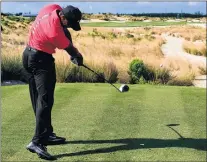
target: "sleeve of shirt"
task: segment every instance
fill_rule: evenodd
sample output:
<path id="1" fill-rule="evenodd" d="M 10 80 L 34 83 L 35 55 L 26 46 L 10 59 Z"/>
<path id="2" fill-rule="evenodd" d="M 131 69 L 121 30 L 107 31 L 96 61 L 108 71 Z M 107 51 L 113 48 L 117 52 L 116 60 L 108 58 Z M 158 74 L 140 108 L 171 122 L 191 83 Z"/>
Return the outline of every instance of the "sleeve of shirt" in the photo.
<path id="1" fill-rule="evenodd" d="M 55 33 L 56 33 L 52 38 L 52 43 L 56 48 L 60 49 L 64 49 L 68 47 L 71 43 L 70 41 L 66 36 L 64 32 L 63 28 L 58 27 L 58 28 L 55 29 Z"/>

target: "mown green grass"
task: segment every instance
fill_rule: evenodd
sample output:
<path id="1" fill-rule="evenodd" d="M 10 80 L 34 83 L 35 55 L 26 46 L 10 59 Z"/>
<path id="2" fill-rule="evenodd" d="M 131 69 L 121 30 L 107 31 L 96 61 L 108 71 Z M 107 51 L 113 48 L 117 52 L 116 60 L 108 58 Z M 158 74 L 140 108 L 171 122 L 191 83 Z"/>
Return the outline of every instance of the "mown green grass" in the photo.
<path id="1" fill-rule="evenodd" d="M 85 23 L 81 23 L 81 26 L 92 27 L 136 27 L 153 26 L 161 26 L 178 25 L 184 25 L 187 23 L 185 22 L 166 22 L 160 21 L 144 22 L 137 21 L 135 22 L 123 22 L 125 23 L 121 22 L 95 22 Z"/>
<path id="2" fill-rule="evenodd" d="M 55 94 L 55 101 L 52 114 L 54 130 L 58 135 L 66 137 L 68 142 L 64 145 L 48 146 L 48 151 L 57 157 L 59 161 L 205 161 L 206 157 L 206 153 L 205 149 L 206 143 L 206 93 L 205 89 L 190 87 L 177 87 L 163 86 L 141 85 L 130 85 L 130 91 L 126 93 L 119 93 L 114 88 L 107 84 L 57 84 Z M 28 91 L 28 85 L 23 85 L 19 86 L 6 86 L 1 88 L 2 127 L 1 142 L 2 161 L 43 161 L 34 154 L 28 152 L 25 148 L 30 141 L 34 133 L 34 128 L 35 122 Z M 180 124 L 179 126 L 173 127 L 186 139 L 180 139 L 176 133 L 166 126 L 168 124 Z"/>

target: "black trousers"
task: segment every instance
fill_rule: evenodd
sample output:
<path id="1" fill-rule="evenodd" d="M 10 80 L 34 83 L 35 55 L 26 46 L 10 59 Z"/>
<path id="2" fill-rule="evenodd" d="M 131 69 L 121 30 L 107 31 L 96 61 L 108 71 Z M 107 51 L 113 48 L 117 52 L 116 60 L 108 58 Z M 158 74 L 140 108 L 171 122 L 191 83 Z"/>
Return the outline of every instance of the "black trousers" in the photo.
<path id="1" fill-rule="evenodd" d="M 51 121 L 51 113 L 54 101 L 54 93 L 56 81 L 56 75 L 54 59 L 52 55 L 41 51 L 38 51 L 27 46 L 23 53 L 23 64 L 24 70 L 27 74 L 27 78 L 29 85 L 30 98 L 31 98 L 32 105 L 36 119 L 36 125 L 35 134 L 32 140 L 33 142 L 42 144 L 46 144 L 46 142 L 49 136 L 53 131 L 53 129 Z"/>

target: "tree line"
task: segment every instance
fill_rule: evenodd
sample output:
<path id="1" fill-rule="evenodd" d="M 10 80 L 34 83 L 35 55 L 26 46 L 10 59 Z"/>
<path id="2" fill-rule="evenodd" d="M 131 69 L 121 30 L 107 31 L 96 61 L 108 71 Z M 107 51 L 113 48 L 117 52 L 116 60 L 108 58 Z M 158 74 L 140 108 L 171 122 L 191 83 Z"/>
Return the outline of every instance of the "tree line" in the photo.
<path id="1" fill-rule="evenodd" d="M 199 18 L 207 16 L 207 15 L 202 13 L 199 10 L 198 12 L 192 13 L 131 13 L 133 14 L 125 13 L 115 13 L 117 14 L 109 13 L 100 13 L 100 12 L 97 14 L 101 14 L 110 16 L 115 15 L 119 17 L 122 16 L 130 16 L 137 17 L 141 16 L 152 17 L 169 17 L 186 18 Z M 28 17 L 30 14 L 32 18 L 33 16 L 34 18 L 35 14 L 28 13 L 26 14 L 21 12 L 12 14 L 13 13 L 3 13 L 2 11 L 1 15 L 6 16 L 12 16 L 10 15 L 17 16 L 22 16 L 27 15 Z M 83 13 L 84 16 L 84 14 L 88 15 L 92 15 L 95 13 Z"/>

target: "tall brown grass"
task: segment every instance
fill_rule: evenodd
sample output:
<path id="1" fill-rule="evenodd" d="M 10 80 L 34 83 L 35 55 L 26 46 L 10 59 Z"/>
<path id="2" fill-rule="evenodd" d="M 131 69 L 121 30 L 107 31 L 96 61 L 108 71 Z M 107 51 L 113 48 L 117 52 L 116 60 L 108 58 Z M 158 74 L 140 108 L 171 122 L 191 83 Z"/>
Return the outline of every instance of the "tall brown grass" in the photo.
<path id="1" fill-rule="evenodd" d="M 160 48 L 165 41 L 160 35 L 161 33 L 166 32 L 175 32 L 186 33 L 183 27 L 177 27 L 155 28 L 120 28 L 122 29 L 114 28 L 95 28 L 99 32 L 106 37 L 92 36 L 87 33 L 93 32 L 94 28 L 88 27 L 83 27 L 81 31 L 77 32 L 70 30 L 75 45 L 79 50 L 82 54 L 84 58 L 84 63 L 100 73 L 104 73 L 105 77 L 114 81 L 117 79 L 114 75 L 117 75 L 119 82 L 126 83 L 129 81 L 129 77 L 128 73 L 129 63 L 134 59 L 138 58 L 144 61 L 144 63 L 148 65 L 156 68 L 160 68 L 160 64 L 163 64 L 165 68 L 169 68 L 172 72 L 174 74 L 178 76 L 184 76 L 191 71 L 198 71 L 198 67 L 194 66 L 190 67 L 188 62 L 174 58 L 168 59 L 164 58 L 162 52 Z M 17 30 L 12 33 L 6 34 L 2 33 L 2 42 L 3 46 L 2 51 L 2 61 L 6 57 L 18 55 L 20 58 L 26 44 L 27 37 L 27 33 L 21 30 Z M 74 66 L 70 61 L 68 54 L 62 50 L 57 50 L 55 54 L 53 55 L 56 61 L 57 78 L 58 82 L 64 82 L 69 74 L 70 73 L 74 72 L 74 67 Z M 86 80 L 93 75 L 89 72 L 83 70 L 83 68 L 76 68 L 75 70 L 78 71 L 79 78 L 87 72 L 87 76 L 83 76 Z M 194 31 L 199 34 L 200 28 Z M 126 34 L 134 35 L 132 37 L 127 37 Z M 112 38 L 109 36 L 110 33 L 114 36 Z M 190 30 L 192 27 L 185 27 Z"/>
<path id="2" fill-rule="evenodd" d="M 199 66 L 198 69 L 200 70 L 200 74 L 203 75 L 207 75 L 207 71 L 206 67 Z"/>
<path id="3" fill-rule="evenodd" d="M 184 50 L 188 53 L 201 56 L 205 56 L 206 57 L 207 55 L 206 46 L 205 44 L 201 42 L 202 43 L 196 43 L 196 44 L 192 42 L 186 41 L 185 41 L 183 45 Z"/>
<path id="4" fill-rule="evenodd" d="M 83 53 L 86 62 L 92 62 L 93 65 L 97 65 L 102 66 L 108 62 L 113 62 L 116 66 L 119 71 L 119 76 L 118 76 L 120 80 L 125 80 L 125 78 L 128 78 L 127 73 L 128 68 L 130 61 L 134 59 L 135 58 L 139 58 L 143 60 L 147 63 L 152 61 L 150 60 L 158 60 L 164 56 L 160 50 L 161 43 L 165 43 L 164 42 L 161 37 L 158 38 L 153 40 L 149 40 L 145 38 L 139 41 L 134 41 L 132 38 L 118 39 L 109 40 L 100 38 L 101 37 L 91 38 L 90 36 L 86 36 L 76 41 L 75 43 L 76 45 L 77 46 L 81 53 Z M 156 62 L 158 61 L 153 61 L 153 64 L 157 64 L 158 67 L 159 63 Z"/>

